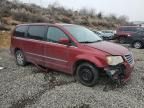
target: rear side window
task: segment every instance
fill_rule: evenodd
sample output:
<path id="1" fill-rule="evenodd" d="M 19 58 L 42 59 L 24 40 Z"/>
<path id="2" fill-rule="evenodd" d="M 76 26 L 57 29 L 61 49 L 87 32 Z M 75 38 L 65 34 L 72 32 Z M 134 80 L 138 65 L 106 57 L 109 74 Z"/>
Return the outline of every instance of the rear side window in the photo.
<path id="1" fill-rule="evenodd" d="M 28 33 L 28 38 L 39 40 L 43 40 L 47 29 L 47 26 L 42 26 L 44 25 L 40 26 L 42 25 L 38 26 L 29 26 Z"/>
<path id="2" fill-rule="evenodd" d="M 25 37 L 25 36 L 28 26 L 20 26 L 16 27 L 16 28 L 13 35 L 17 37 Z"/>
<path id="3" fill-rule="evenodd" d="M 56 43 L 58 43 L 59 39 L 62 38 L 68 38 L 64 32 L 58 28 L 54 27 L 49 27 L 48 30 L 47 37 L 48 41 Z"/>

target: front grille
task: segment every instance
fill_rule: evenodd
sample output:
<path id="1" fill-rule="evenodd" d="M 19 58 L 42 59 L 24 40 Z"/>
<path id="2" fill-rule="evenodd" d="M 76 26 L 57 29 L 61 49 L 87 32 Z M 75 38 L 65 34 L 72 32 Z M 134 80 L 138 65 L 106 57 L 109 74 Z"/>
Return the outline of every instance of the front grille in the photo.
<path id="1" fill-rule="evenodd" d="M 132 53 L 129 54 L 124 56 L 126 60 L 129 64 L 132 64 L 134 61 Z"/>

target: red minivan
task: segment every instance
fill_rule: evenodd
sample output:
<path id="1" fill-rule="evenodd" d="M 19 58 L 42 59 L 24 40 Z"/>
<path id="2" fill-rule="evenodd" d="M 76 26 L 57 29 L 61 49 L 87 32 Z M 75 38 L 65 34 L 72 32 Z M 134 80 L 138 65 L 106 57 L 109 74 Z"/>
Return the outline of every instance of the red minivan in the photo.
<path id="1" fill-rule="evenodd" d="M 71 24 L 55 24 L 39 23 L 31 24 L 23 24 L 16 26 L 12 34 L 11 41 L 11 49 L 10 47 L 11 52 L 14 56 L 18 65 L 25 66 L 29 62 L 43 67 L 52 69 L 67 73 L 68 74 L 75 75 L 78 80 L 83 84 L 87 86 L 94 86 L 97 82 L 101 74 L 104 73 L 108 76 L 114 81 L 119 80 L 125 82 L 129 80 L 132 71 L 134 66 L 134 61 L 133 56 L 131 51 L 124 47 L 110 42 L 104 41 L 101 38 L 91 31 L 83 26 Z"/>

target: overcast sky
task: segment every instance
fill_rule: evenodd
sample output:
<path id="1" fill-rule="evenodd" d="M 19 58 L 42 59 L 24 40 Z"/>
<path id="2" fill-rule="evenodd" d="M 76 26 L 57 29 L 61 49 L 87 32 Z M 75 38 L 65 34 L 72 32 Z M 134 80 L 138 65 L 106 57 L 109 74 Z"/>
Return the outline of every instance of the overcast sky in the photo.
<path id="1" fill-rule="evenodd" d="M 47 5 L 56 1 L 61 5 L 66 6 L 64 7 L 70 8 L 75 10 L 83 8 L 87 8 L 90 9 L 92 8 L 96 10 L 96 12 L 100 12 L 100 11 L 104 13 L 104 14 L 108 14 L 112 13 L 117 15 L 120 16 L 118 15 L 123 15 L 128 16 L 130 21 L 144 21 L 144 0 L 22 0 L 20 1 L 26 2 L 26 3 L 30 1 L 31 3 L 35 3 L 42 6 L 46 7 L 49 6 Z"/>

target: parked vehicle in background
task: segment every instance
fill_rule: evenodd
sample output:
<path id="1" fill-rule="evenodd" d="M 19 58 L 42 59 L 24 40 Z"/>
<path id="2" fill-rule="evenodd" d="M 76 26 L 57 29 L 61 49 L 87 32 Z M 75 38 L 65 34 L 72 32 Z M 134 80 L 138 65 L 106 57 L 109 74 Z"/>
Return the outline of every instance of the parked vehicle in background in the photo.
<path id="1" fill-rule="evenodd" d="M 101 30 L 101 31 L 103 34 L 105 40 L 109 40 L 114 39 L 114 37 L 115 31 L 111 30 Z"/>
<path id="2" fill-rule="evenodd" d="M 144 31 L 139 31 L 133 34 L 129 37 L 128 38 L 127 43 L 131 44 L 132 47 L 139 49 L 144 47 Z"/>
<path id="3" fill-rule="evenodd" d="M 115 36 L 118 41 L 119 39 L 120 44 L 121 42 L 122 44 L 127 42 L 128 40 L 126 39 L 130 39 L 127 37 L 129 37 L 134 33 L 135 33 L 140 30 L 144 28 L 137 26 L 120 26 L 122 27 L 118 27 L 116 31 L 116 36 Z"/>
<path id="4" fill-rule="evenodd" d="M 104 34 L 102 32 L 94 30 L 93 32 L 101 38 L 104 39 Z"/>
<path id="5" fill-rule="evenodd" d="M 110 30 L 106 32 L 107 31 L 98 31 L 94 30 L 93 32 L 105 40 L 109 40 L 113 39 L 114 35 L 114 32 L 113 34 L 111 30 L 110 32 Z"/>
<path id="6" fill-rule="evenodd" d="M 124 47 L 113 43 L 104 41 L 92 31 L 84 27 L 78 25 L 68 24 L 54 24 L 40 23 L 38 24 L 24 24 L 16 26 L 12 34 L 11 41 L 11 45 L 10 49 L 15 58 L 18 65 L 23 66 L 30 62 L 40 67 L 50 68 L 56 70 L 67 73 L 68 74 L 75 75 L 78 81 L 87 86 L 94 86 L 97 82 L 99 78 L 101 73 L 105 73 L 110 78 L 115 81 L 125 82 L 129 80 L 134 66 L 134 60 L 131 51 Z"/>

